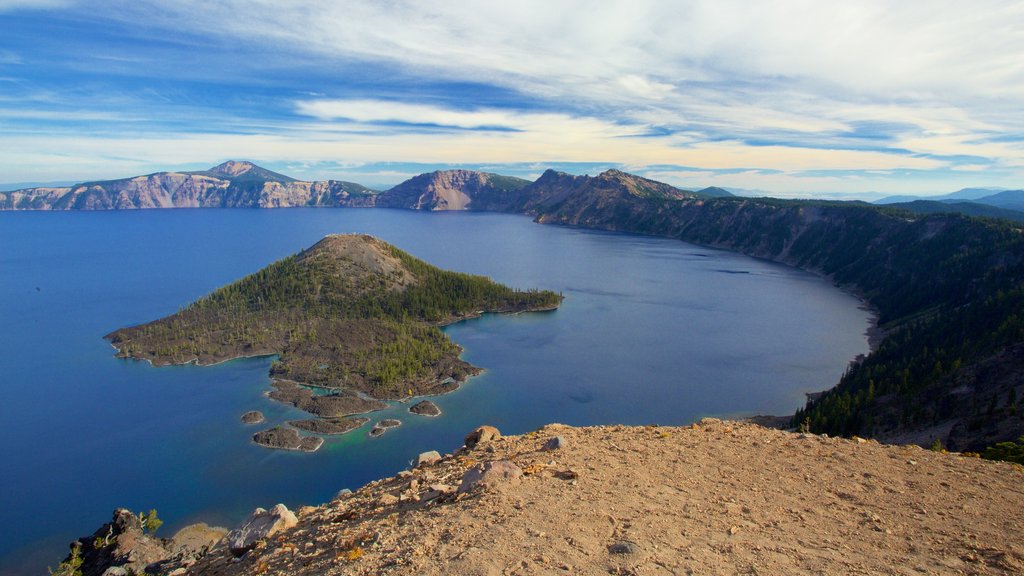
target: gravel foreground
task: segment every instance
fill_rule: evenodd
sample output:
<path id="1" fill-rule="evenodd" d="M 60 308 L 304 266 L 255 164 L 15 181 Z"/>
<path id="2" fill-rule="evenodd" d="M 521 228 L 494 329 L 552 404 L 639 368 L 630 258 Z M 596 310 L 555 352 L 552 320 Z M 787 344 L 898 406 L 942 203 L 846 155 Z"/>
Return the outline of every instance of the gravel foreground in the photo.
<path id="1" fill-rule="evenodd" d="M 188 574 L 243 575 L 425 574 L 434 575 L 577 574 L 1024 574 L 1024 467 L 903 446 L 778 431 L 751 424 L 708 419 L 686 428 L 607 426 L 575 428 L 554 424 L 528 434 L 488 441 L 391 478 L 379 480 L 321 506 L 299 509 L 297 526 L 273 536 L 237 559 L 222 545 L 188 568 Z M 479 479 L 482 464 L 501 461 L 483 479 L 458 491 L 464 475 Z"/>

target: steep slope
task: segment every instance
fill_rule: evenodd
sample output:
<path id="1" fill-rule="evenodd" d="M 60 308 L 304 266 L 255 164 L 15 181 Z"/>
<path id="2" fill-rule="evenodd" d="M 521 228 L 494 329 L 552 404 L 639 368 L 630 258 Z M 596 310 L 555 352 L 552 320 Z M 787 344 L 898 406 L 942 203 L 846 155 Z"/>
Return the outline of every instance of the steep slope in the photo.
<path id="1" fill-rule="evenodd" d="M 181 572 L 207 576 L 385 574 L 887 574 L 891 573 L 1020 574 L 1024 569 L 1024 496 L 1021 471 L 1012 465 L 906 447 L 783 432 L 740 423 L 708 420 L 686 428 L 605 426 L 582 429 L 552 424 L 527 435 L 492 440 L 365 486 L 322 505 L 298 509 L 297 524 L 266 537 L 237 559 L 224 541 Z M 555 436 L 561 439 L 559 449 L 543 449 Z M 165 574 L 181 562 L 161 564 Z"/>
<path id="2" fill-rule="evenodd" d="M 377 205 L 383 207 L 422 210 L 502 210 L 513 202 L 518 192 L 531 183 L 527 180 L 494 174 L 468 170 L 446 170 L 422 174 L 405 181 L 380 195 Z"/>
<path id="3" fill-rule="evenodd" d="M 158 365 L 192 362 L 210 364 L 237 357 L 278 354 L 270 373 L 280 381 L 272 396 L 318 415 L 333 417 L 363 411 L 372 406 L 358 401 L 357 393 L 376 399 L 395 399 L 408 396 L 448 392 L 479 370 L 458 358 L 459 350 L 436 326 L 487 312 L 512 312 L 556 308 L 562 298 L 550 292 L 512 290 L 482 277 L 442 271 L 370 236 L 333 234 L 297 256 L 285 258 L 252 275 L 220 289 L 169 317 L 107 334 L 120 357 L 144 359 Z M 296 383 L 338 390 L 345 398 L 325 399 L 300 388 Z"/>
<path id="4" fill-rule="evenodd" d="M 162 208 L 200 208 L 213 207 L 236 208 L 267 208 L 309 206 L 372 206 L 377 192 L 357 184 L 341 181 L 303 182 L 265 169 L 248 162 L 229 161 L 205 171 L 195 172 L 164 172 L 124 179 L 83 183 L 64 188 L 36 188 L 0 193 L 0 209 L 13 210 L 96 210 Z"/>
<path id="5" fill-rule="evenodd" d="M 878 309 L 880 321 L 893 333 L 874 354 L 852 367 L 837 386 L 800 411 L 795 422 L 826 433 L 871 435 L 928 444 L 935 440 L 960 450 L 979 450 L 994 442 L 1014 439 L 1024 433 L 1023 383 L 1013 375 L 1024 372 L 1024 359 L 1012 351 L 1024 343 L 1024 237 L 1019 225 L 998 221 L 983 221 L 951 213 L 923 216 L 857 203 L 793 201 L 735 198 L 667 200 L 626 195 L 609 196 L 592 191 L 574 195 L 571 177 L 554 175 L 544 180 L 570 180 L 550 187 L 547 202 L 534 209 L 540 222 L 664 236 L 731 250 L 815 271 L 859 292 Z M 997 378 L 979 378 L 981 373 L 1001 375 Z"/>

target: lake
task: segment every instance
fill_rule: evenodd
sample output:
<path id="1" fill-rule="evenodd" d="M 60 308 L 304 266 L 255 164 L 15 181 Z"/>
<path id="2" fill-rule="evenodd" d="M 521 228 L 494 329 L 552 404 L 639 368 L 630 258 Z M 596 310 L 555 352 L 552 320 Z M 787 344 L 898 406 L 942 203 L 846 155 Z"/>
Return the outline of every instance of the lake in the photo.
<path id="1" fill-rule="evenodd" d="M 453 451 L 474 426 L 491 423 L 507 434 L 525 433 L 551 421 L 569 424 L 685 424 L 701 417 L 791 413 L 804 403 L 805 393 L 834 386 L 852 358 L 869 350 L 865 334 L 871 319 L 858 300 L 816 276 L 781 265 L 671 240 L 539 225 L 522 216 L 480 213 L 430 213 L 377 209 L 205 210 L 0 213 L 0 347 L 3 351 L 0 415 L 6 431 L 0 450 L 3 467 L 0 495 L 0 574 L 40 574 L 63 559 L 69 542 L 109 521 L 113 508 L 157 509 L 166 523 L 159 533 L 168 537 L 185 524 L 200 521 L 233 527 L 255 507 L 283 502 L 290 507 L 327 502 L 335 493 L 399 471 L 422 450 Z M 269 358 L 244 359 L 209 367 L 186 366 L 155 368 L 143 362 L 116 359 L 104 333 L 162 317 L 215 289 L 314 243 L 328 233 L 369 232 L 439 267 L 488 276 L 515 287 L 561 290 L 566 300 L 556 312 L 507 316 L 489 315 L 445 328 L 450 337 L 465 348 L 464 359 L 487 370 L 454 393 L 433 399 L 445 413 L 439 418 L 416 417 L 399 404 L 372 417 L 398 416 L 405 424 L 374 440 L 367 437 L 369 426 L 327 441 L 314 455 L 273 451 L 251 444 L 252 433 L 303 413 L 267 399 Z M 269 421 L 255 427 L 242 425 L 238 416 L 253 409 L 264 411 Z"/>

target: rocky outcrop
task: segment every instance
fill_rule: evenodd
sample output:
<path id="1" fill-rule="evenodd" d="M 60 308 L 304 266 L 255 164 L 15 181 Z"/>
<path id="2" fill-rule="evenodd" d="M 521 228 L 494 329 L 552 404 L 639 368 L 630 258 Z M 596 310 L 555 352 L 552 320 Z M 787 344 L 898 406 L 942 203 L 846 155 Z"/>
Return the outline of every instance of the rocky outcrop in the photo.
<path id="1" fill-rule="evenodd" d="M 409 412 L 420 415 L 434 417 L 439 416 L 441 412 L 440 408 L 434 403 L 428 400 L 422 400 L 409 408 Z"/>
<path id="2" fill-rule="evenodd" d="M 371 430 L 369 432 L 369 436 L 374 437 L 378 437 L 382 435 L 390 429 L 401 426 L 402 422 L 396 419 L 385 419 L 375 423 Z"/>
<path id="3" fill-rule="evenodd" d="M 289 425 L 297 429 L 317 434 L 332 435 L 337 435 L 344 434 L 362 426 L 370 420 L 364 417 L 357 418 L 319 418 L 300 420 L 293 420 L 288 422 Z"/>
<path id="4" fill-rule="evenodd" d="M 272 384 L 274 390 L 269 393 L 269 397 L 275 400 L 290 404 L 309 413 L 325 418 L 338 418 L 354 414 L 359 414 L 382 409 L 386 407 L 385 403 L 359 395 L 350 390 L 343 390 L 330 394 L 317 395 L 310 388 L 291 381 L 275 379 Z"/>
<path id="5" fill-rule="evenodd" d="M 103 525 L 92 536 L 80 538 L 71 545 L 72 553 L 63 561 L 63 566 L 68 567 L 78 563 L 81 576 L 111 576 L 141 574 L 184 574 L 197 558 L 209 552 L 227 533 L 226 529 L 213 527 L 200 523 L 184 527 L 171 538 L 157 538 L 151 534 L 157 528 L 151 523 L 144 524 L 143 519 L 126 509 L 116 509 L 110 522 Z"/>
<path id="6" fill-rule="evenodd" d="M 296 430 L 279 426 L 274 428 L 262 431 L 253 435 L 253 441 L 257 444 L 269 448 L 307 452 L 316 452 L 324 442 L 323 438 L 315 436 L 301 436 Z"/>
<path id="7" fill-rule="evenodd" d="M 241 417 L 241 421 L 246 424 L 255 424 L 263 422 L 265 418 L 262 412 L 258 411 L 249 411 L 244 413 Z"/>

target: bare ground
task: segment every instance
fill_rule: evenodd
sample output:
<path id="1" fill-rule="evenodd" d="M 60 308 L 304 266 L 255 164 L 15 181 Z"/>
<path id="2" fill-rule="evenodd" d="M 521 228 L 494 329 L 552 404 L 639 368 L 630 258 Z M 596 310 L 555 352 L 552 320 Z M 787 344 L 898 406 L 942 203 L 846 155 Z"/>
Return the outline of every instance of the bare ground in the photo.
<path id="1" fill-rule="evenodd" d="M 189 573 L 215 575 L 284 574 L 418 574 L 437 575 L 578 574 L 1024 574 L 1024 470 L 1020 466 L 867 441 L 830 438 L 766 429 L 753 424 L 710 420 L 688 427 L 567 427 L 553 424 L 533 433 L 489 442 L 419 469 L 373 483 L 322 506 L 300 508 L 298 526 L 267 541 L 237 560 L 225 550 L 216 550 L 191 568 Z M 453 494 L 465 471 L 480 462 L 510 459 L 526 473 L 524 477 L 478 487 L 465 494 Z M 553 436 L 564 437 L 565 447 L 550 451 L 540 449 Z"/>

